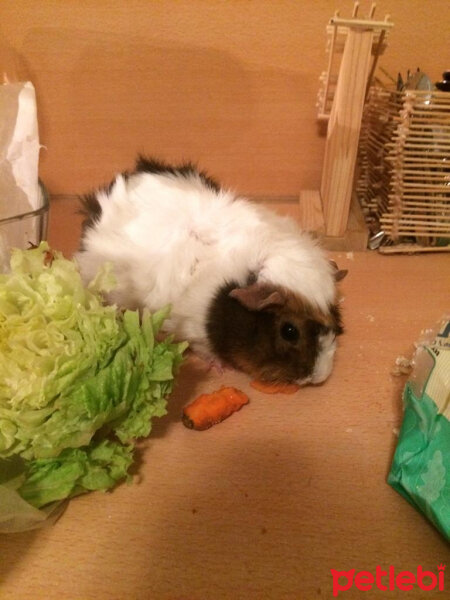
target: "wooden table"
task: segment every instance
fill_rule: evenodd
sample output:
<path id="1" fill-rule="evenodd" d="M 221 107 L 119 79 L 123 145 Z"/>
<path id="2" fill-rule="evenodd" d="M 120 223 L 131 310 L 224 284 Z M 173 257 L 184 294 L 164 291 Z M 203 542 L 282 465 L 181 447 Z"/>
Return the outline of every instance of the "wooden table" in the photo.
<path id="1" fill-rule="evenodd" d="M 341 268 L 349 268 L 349 276 L 341 283 L 346 334 L 341 338 L 333 374 L 323 386 L 307 387 L 293 396 L 271 396 L 253 391 L 246 376 L 229 370 L 221 375 L 207 371 L 203 363 L 191 358 L 183 367 L 166 416 L 155 423 L 151 436 L 140 445 L 134 485 L 122 485 L 108 494 L 92 493 L 72 501 L 56 525 L 37 531 L 0 537 L 0 599 L 7 600 L 297 600 L 333 597 L 331 569 L 375 572 L 377 565 L 416 572 L 419 564 L 435 572 L 439 563 L 449 561 L 449 546 L 433 526 L 385 483 L 402 418 L 401 392 L 406 378 L 390 375 L 399 354 L 409 356 L 422 329 L 430 327 L 450 306 L 450 255 L 384 256 L 368 252 L 332 254 Z M 182 406 L 202 391 L 210 391 L 223 384 L 235 385 L 251 395 L 251 403 L 220 425 L 201 433 L 186 429 L 179 420 Z M 68 206 L 53 204 L 49 241 L 70 255 L 76 247 L 80 221 Z M 363 593 L 354 587 L 338 595 L 342 598 L 442 598 L 442 592 L 398 591 L 382 592 L 375 588 Z"/>

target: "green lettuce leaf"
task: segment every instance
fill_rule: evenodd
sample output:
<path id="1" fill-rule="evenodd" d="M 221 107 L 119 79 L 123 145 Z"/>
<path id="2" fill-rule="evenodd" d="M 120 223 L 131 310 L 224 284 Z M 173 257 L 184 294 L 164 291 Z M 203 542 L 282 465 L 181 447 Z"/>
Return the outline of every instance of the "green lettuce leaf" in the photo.
<path id="1" fill-rule="evenodd" d="M 24 463 L 23 482 L 14 490 L 33 507 L 40 507 L 91 490 L 106 490 L 124 478 L 131 463 L 134 439 L 150 434 L 152 418 L 166 414 L 166 404 L 187 343 L 174 343 L 170 337 L 160 340 L 157 335 L 171 308 L 166 307 L 152 315 L 148 312 L 124 311 L 104 304 L 102 294 L 114 288 L 114 279 L 110 266 L 105 265 L 88 287 L 83 285 L 76 263 L 49 249 L 45 242 L 38 247 L 27 251 L 17 250 L 12 252 L 10 273 L 0 275 L 0 463 L 19 457 Z M 0 483 L 5 495 L 7 483 L 3 479 Z"/>
<path id="2" fill-rule="evenodd" d="M 126 446 L 107 440 L 82 449 L 68 448 L 62 451 L 58 457 L 31 461 L 27 466 L 26 478 L 24 482 L 18 489 L 20 496 L 34 507 L 40 507 L 55 501 L 72 497 L 88 491 L 105 491 L 111 488 L 119 481 L 127 477 L 127 471 L 133 460 L 132 447 Z"/>

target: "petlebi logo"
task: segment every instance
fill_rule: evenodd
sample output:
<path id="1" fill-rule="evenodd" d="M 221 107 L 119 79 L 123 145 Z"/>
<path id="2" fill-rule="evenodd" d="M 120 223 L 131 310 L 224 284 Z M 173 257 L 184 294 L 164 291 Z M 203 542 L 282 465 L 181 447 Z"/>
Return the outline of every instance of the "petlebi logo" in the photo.
<path id="1" fill-rule="evenodd" d="M 445 586 L 444 578 L 445 572 L 445 565 L 441 564 L 437 566 L 437 572 L 425 570 L 419 565 L 416 572 L 408 571 L 402 571 L 396 572 L 395 567 L 392 565 L 384 569 L 378 564 L 374 572 L 368 571 L 362 571 L 356 572 L 356 568 L 348 571 L 339 571 L 331 568 L 333 583 L 333 596 L 336 597 L 340 594 L 350 589 L 354 586 L 361 591 L 368 591 L 374 588 L 387 592 L 397 590 L 408 591 L 416 588 L 426 591 L 445 591 Z"/>

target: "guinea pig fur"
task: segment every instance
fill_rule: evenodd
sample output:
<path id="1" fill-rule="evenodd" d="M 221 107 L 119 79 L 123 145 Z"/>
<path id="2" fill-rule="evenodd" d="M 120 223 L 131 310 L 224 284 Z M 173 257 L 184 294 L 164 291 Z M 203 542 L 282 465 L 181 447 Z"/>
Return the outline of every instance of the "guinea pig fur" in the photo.
<path id="1" fill-rule="evenodd" d="M 120 175 L 107 187 L 86 196 L 82 199 L 86 216 L 80 250 L 76 256 L 83 280 L 89 283 L 104 262 L 112 263 L 117 285 L 106 300 L 124 308 L 149 308 L 152 312 L 168 304 L 172 306 L 170 316 L 165 322 L 164 331 L 189 342 L 193 351 L 241 370 L 260 380 L 306 383 L 321 383 L 331 373 L 337 337 L 342 331 L 337 299 L 336 282 L 343 274 L 309 235 L 301 231 L 294 221 L 237 196 L 189 164 L 177 167 L 140 157 L 133 173 Z"/>

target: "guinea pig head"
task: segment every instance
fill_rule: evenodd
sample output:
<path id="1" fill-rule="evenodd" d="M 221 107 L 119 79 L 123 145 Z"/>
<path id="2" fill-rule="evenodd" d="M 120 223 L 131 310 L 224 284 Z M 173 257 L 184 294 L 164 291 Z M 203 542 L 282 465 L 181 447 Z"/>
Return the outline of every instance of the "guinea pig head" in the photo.
<path id="1" fill-rule="evenodd" d="M 336 336 L 343 333 L 338 305 L 331 305 L 328 311 L 324 312 L 314 307 L 301 297 L 287 290 L 268 283 L 254 282 L 242 288 L 234 283 L 226 284 L 219 290 L 210 306 L 207 323 L 207 331 L 212 350 L 221 360 L 259 380 L 318 384 L 325 380 L 331 372 L 336 345 Z"/>

